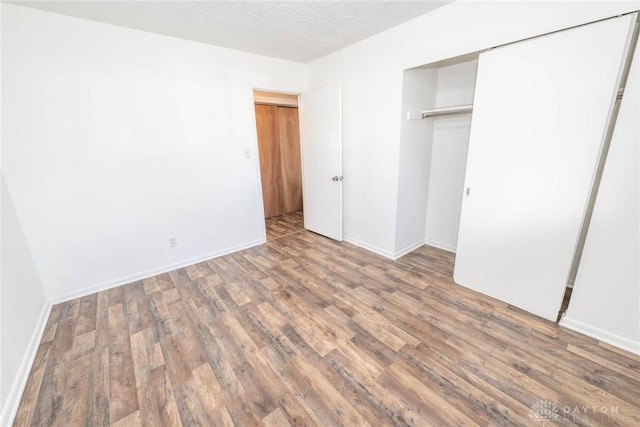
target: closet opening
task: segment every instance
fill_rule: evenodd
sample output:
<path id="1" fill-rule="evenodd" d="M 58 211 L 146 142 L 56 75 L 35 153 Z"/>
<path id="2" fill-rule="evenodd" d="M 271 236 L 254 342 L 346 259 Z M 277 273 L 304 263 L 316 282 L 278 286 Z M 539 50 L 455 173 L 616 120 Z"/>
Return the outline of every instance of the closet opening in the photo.
<path id="1" fill-rule="evenodd" d="M 272 240 L 304 230 L 303 213 L 302 175 L 298 105 L 298 95 L 254 90 L 254 101 L 263 201 L 263 207 L 268 241 Z"/>
<path id="2" fill-rule="evenodd" d="M 403 205 L 399 207 L 399 223 L 397 251 L 406 253 L 405 249 L 417 248 L 419 243 L 456 253 L 458 233 L 463 197 L 466 165 L 472 117 L 479 51 L 405 70 L 403 82 L 403 112 L 401 154 L 401 167 L 404 172 L 400 184 L 402 193 L 406 192 L 408 197 L 402 199 Z"/>

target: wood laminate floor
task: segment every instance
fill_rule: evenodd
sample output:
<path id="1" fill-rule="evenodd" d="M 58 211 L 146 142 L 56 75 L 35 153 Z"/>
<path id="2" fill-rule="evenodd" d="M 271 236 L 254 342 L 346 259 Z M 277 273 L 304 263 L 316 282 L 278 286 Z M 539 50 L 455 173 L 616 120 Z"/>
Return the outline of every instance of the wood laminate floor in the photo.
<path id="1" fill-rule="evenodd" d="M 254 248 L 54 306 L 43 337 L 15 421 L 15 426 L 160 426 L 415 425 L 419 426 L 480 425 L 640 425 L 640 357 L 620 351 L 452 283 L 453 255 L 425 246 L 394 262 L 345 243 L 338 243 L 303 230 Z"/>
<path id="2" fill-rule="evenodd" d="M 265 220 L 266 225 L 267 241 L 270 241 L 296 233 L 304 230 L 303 211 L 297 211 L 295 212 L 287 213 L 282 215 L 269 218 Z"/>

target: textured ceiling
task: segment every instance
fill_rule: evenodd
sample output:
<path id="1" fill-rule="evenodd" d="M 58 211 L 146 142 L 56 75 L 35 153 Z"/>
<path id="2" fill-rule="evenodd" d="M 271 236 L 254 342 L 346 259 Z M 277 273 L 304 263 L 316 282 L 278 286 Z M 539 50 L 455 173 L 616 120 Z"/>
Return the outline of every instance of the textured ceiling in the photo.
<path id="1" fill-rule="evenodd" d="M 19 0 L 12 3 L 77 17 L 215 45 L 305 63 L 326 55 L 389 28 L 435 9 L 451 1 L 420 0 L 416 1 L 393 0 L 381 1 L 362 0 L 356 1 L 329 0 L 249 1 L 95 1 L 25 1 Z"/>

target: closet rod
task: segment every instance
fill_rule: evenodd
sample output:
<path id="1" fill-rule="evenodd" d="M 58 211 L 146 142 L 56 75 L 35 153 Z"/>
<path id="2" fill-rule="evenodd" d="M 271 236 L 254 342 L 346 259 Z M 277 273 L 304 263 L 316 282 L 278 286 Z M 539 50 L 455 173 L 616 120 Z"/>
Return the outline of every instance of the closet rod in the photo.
<path id="1" fill-rule="evenodd" d="M 473 109 L 473 105 L 469 104 L 471 105 L 467 105 L 448 107 L 437 108 L 421 111 L 421 119 L 432 117 L 436 117 L 450 115 L 454 115 L 467 114 L 471 113 Z"/>

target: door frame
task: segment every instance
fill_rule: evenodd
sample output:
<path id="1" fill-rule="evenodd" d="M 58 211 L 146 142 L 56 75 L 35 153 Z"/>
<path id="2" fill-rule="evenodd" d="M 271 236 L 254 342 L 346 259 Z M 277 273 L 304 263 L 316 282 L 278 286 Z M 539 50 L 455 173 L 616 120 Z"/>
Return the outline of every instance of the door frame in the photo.
<path id="1" fill-rule="evenodd" d="M 251 92 L 251 109 L 253 128 L 253 146 L 251 149 L 254 154 L 254 165 L 256 172 L 256 181 L 258 192 L 258 201 L 260 209 L 260 216 L 261 220 L 263 237 L 262 240 L 264 244 L 267 240 L 266 225 L 264 214 L 264 203 L 262 183 L 259 150 L 259 145 L 257 131 L 257 124 L 255 112 L 255 103 L 267 105 L 278 105 L 286 107 L 294 107 L 294 105 L 281 104 L 277 103 L 255 102 L 255 92 L 264 92 L 276 94 L 293 95 L 297 97 L 297 103 L 296 107 L 300 110 L 300 96 L 301 92 L 288 90 L 284 89 L 260 87 L 252 87 Z M 304 163 L 302 155 L 301 156 L 301 166 L 302 176 L 304 176 Z M 305 195 L 304 182 L 303 178 L 302 196 L 304 204 Z M 302 137 L 300 134 L 300 146 L 301 154 L 303 149 Z M 298 120 L 300 128 L 300 117 Z"/>

